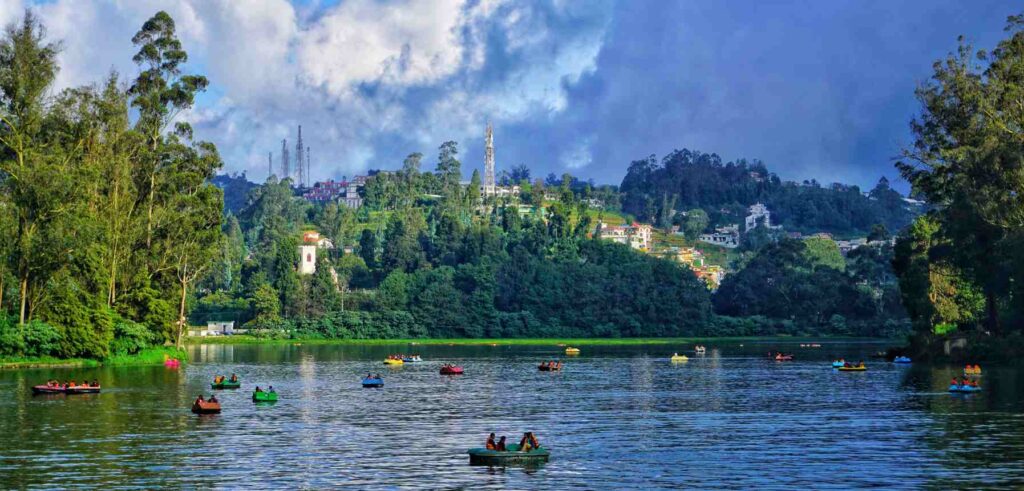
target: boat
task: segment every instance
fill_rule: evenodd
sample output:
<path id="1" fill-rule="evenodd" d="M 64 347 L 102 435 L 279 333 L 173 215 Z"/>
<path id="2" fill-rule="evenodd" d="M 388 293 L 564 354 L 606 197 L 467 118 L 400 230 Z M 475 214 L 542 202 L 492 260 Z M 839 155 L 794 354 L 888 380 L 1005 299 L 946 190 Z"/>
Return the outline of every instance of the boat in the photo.
<path id="1" fill-rule="evenodd" d="M 362 378 L 362 387 L 367 388 L 383 388 L 384 384 L 382 378 Z"/>
<path id="2" fill-rule="evenodd" d="M 784 355 L 780 353 L 775 355 L 773 359 L 776 361 L 791 361 L 795 358 L 794 357 L 793 355 Z"/>
<path id="3" fill-rule="evenodd" d="M 240 380 L 235 380 L 233 381 L 226 379 L 218 383 L 219 382 L 215 382 L 211 383 L 211 388 L 216 390 L 225 389 L 236 389 L 240 388 L 241 384 Z"/>
<path id="4" fill-rule="evenodd" d="M 549 461 L 550 455 L 549 449 L 545 447 L 541 447 L 528 452 L 520 452 L 517 444 L 509 444 L 506 451 L 489 450 L 485 448 L 475 448 L 469 449 L 468 453 L 470 457 L 470 464 L 475 465 L 496 465 L 519 464 L 544 463 Z"/>
<path id="5" fill-rule="evenodd" d="M 982 390 L 981 387 L 976 386 L 964 385 L 960 385 L 950 384 L 948 391 L 952 393 L 968 393 L 979 392 Z"/>
<path id="6" fill-rule="evenodd" d="M 32 388 L 33 394 L 85 394 L 98 393 L 102 390 L 100 386 L 94 386 L 82 385 L 70 387 L 42 385 L 37 385 Z"/>
<path id="7" fill-rule="evenodd" d="M 564 350 L 567 355 L 576 355 L 580 354 L 580 348 L 568 347 Z"/>
<path id="8" fill-rule="evenodd" d="M 164 363 L 165 367 L 172 368 L 176 368 L 180 367 L 181 361 L 175 358 L 169 358 L 164 361 Z"/>
<path id="9" fill-rule="evenodd" d="M 896 356 L 898 357 L 894 358 L 893 363 L 902 364 L 907 364 L 911 363 L 911 359 L 909 357 L 903 356 Z"/>
<path id="10" fill-rule="evenodd" d="M 253 393 L 252 398 L 253 402 L 278 402 L 278 393 L 271 391 L 258 391 Z"/>
<path id="11" fill-rule="evenodd" d="M 554 364 L 556 365 L 542 364 L 538 365 L 538 371 L 560 371 L 562 367 L 561 363 Z"/>
<path id="12" fill-rule="evenodd" d="M 445 375 L 463 375 L 463 368 L 460 366 L 453 366 L 445 365 L 447 366 L 442 366 L 440 370 L 440 374 Z"/>
<path id="13" fill-rule="evenodd" d="M 684 362 L 688 361 L 688 357 L 684 355 L 680 355 L 676 353 L 670 358 L 671 362 Z"/>
<path id="14" fill-rule="evenodd" d="M 407 357 L 403 357 L 401 361 L 404 363 L 414 363 L 423 362 L 422 358 L 418 355 L 414 355 L 414 356 Z"/>
<path id="15" fill-rule="evenodd" d="M 191 411 L 196 414 L 219 414 L 221 411 L 221 405 L 217 402 L 200 401 L 196 401 L 193 405 Z"/>
<path id="16" fill-rule="evenodd" d="M 400 365 L 404 364 L 404 363 L 403 359 L 397 358 L 389 358 L 384 360 L 384 364 L 389 365 Z"/>
<path id="17" fill-rule="evenodd" d="M 706 348 L 703 346 L 696 346 L 694 350 L 696 354 L 705 354 L 706 352 Z"/>
<path id="18" fill-rule="evenodd" d="M 847 372 L 853 372 L 866 371 L 867 367 L 863 365 L 857 366 L 848 366 L 838 367 L 837 370 Z"/>
<path id="19" fill-rule="evenodd" d="M 832 367 L 835 368 L 841 368 L 845 366 L 845 360 L 839 359 L 841 360 L 836 360 L 832 362 Z"/>

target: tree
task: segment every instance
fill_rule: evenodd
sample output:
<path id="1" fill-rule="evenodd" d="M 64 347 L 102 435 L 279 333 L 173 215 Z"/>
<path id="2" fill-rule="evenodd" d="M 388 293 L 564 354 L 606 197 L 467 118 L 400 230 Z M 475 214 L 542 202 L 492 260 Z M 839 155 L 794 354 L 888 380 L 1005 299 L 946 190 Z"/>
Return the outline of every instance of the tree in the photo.
<path id="1" fill-rule="evenodd" d="M 471 207 L 476 205 L 480 202 L 481 196 L 481 178 L 478 170 L 474 169 L 469 186 L 466 191 L 467 202 Z"/>
<path id="2" fill-rule="evenodd" d="M 682 229 L 686 238 L 691 241 L 696 240 L 701 233 L 709 226 L 709 218 L 706 212 L 702 209 L 698 208 L 694 208 L 686 212 L 683 222 Z"/>

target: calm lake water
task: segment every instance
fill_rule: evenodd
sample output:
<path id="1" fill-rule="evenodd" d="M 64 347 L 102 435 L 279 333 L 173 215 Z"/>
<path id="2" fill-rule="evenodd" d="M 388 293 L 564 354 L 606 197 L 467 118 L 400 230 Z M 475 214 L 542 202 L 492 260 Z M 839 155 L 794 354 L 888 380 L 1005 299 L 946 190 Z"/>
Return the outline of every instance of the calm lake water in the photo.
<path id="1" fill-rule="evenodd" d="M 584 346 L 582 356 L 566 358 L 559 347 L 375 346 L 304 345 L 298 346 L 192 346 L 192 363 L 179 370 L 158 367 L 0 371 L 0 488 L 141 488 L 170 487 L 393 488 L 556 489 L 577 488 L 632 489 L 724 488 L 728 489 L 973 488 L 1023 488 L 1024 479 L 1024 370 L 1012 367 L 985 367 L 982 393 L 965 396 L 945 392 L 957 368 L 934 366 L 898 366 L 867 358 L 879 345 L 827 343 L 820 349 L 802 349 L 793 343 L 708 344 L 708 354 L 674 365 L 667 358 L 684 346 Z M 535 468 L 469 466 L 466 449 L 481 446 L 491 430 L 514 441 L 530 429 L 552 450 L 551 462 Z M 225 410 L 219 415 L 197 417 L 188 410 L 197 393 L 208 395 L 212 376 L 235 372 L 243 379 L 242 390 L 217 392 Z M 49 378 L 99 379 L 105 387 L 101 395 L 33 397 L 30 387 Z M 867 373 L 840 373 L 829 369 L 828 360 L 836 354 L 869 362 Z M 388 352 L 419 352 L 426 362 L 392 369 L 380 362 Z M 272 406 L 251 403 L 251 389 L 272 384 L 282 399 Z M 384 390 L 361 389 L 359 378 L 372 370 L 385 376 Z M 765 351 L 778 348 L 797 353 L 797 362 L 780 363 L 764 360 Z M 467 374 L 453 378 L 437 374 L 441 362 L 462 363 Z M 538 372 L 538 361 L 565 359 L 564 372 Z"/>

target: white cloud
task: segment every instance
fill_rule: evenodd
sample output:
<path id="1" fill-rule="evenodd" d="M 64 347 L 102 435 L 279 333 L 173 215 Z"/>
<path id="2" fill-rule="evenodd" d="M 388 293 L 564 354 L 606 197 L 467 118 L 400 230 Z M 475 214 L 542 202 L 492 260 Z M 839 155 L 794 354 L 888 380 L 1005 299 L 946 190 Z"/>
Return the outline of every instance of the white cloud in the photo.
<path id="1" fill-rule="evenodd" d="M 580 29 L 571 17 L 596 10 L 607 15 L 606 4 L 561 2 L 551 12 L 507 0 L 433 0 L 346 0 L 330 7 L 317 4 L 299 9 L 286 0 L 48 0 L 35 5 L 52 38 L 64 40 L 58 86 L 65 87 L 99 82 L 114 67 L 127 83 L 138 71 L 130 59 L 136 51 L 130 39 L 144 21 L 161 9 L 175 18 L 177 31 L 190 58 L 186 71 L 207 74 L 212 86 L 196 108 L 180 116 L 194 124 L 197 136 L 218 144 L 229 171 L 249 170 L 253 179 L 265 176 L 268 150 L 277 155 L 284 137 L 294 153 L 295 126 L 303 124 L 306 143 L 312 147 L 316 179 L 350 174 L 389 162 L 377 162 L 382 144 L 395 152 L 408 152 L 436 147 L 442 140 L 482 139 L 483 122 L 512 123 L 567 110 L 565 87 L 593 69 L 606 27 L 601 21 Z M 20 0 L 0 0 L 0 20 L 20 15 Z M 570 28 L 555 23 L 557 15 L 568 15 Z M 497 41 L 505 52 L 492 61 L 496 47 Z"/>

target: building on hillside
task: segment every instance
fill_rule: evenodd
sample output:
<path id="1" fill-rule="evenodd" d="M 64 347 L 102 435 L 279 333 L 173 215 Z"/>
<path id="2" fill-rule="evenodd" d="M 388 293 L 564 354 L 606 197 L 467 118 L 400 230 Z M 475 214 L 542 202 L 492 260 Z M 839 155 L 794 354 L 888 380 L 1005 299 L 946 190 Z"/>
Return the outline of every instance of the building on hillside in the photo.
<path id="1" fill-rule="evenodd" d="M 198 336 L 202 337 L 211 336 L 227 336 L 235 334 L 243 334 L 248 331 L 244 329 L 235 329 L 235 321 L 208 321 L 205 327 L 200 327 L 190 328 L 188 334 L 191 336 Z"/>
<path id="2" fill-rule="evenodd" d="M 717 265 L 708 265 L 694 269 L 695 275 L 706 283 L 709 289 L 713 290 L 717 290 L 724 278 L 726 274 L 723 268 Z"/>
<path id="3" fill-rule="evenodd" d="M 760 203 L 756 203 L 748 208 L 748 214 L 745 219 L 745 226 L 744 231 L 748 232 L 760 224 L 769 229 L 782 228 L 778 226 L 774 227 L 771 224 L 770 212 L 764 204 Z"/>
<path id="4" fill-rule="evenodd" d="M 322 203 L 335 202 L 350 208 L 357 208 L 361 206 L 363 201 L 360 195 L 360 190 L 366 183 L 367 176 L 357 176 L 350 180 L 344 179 L 340 181 L 336 181 L 332 180 L 317 182 L 303 194 L 303 197 L 309 201 Z"/>
<path id="5" fill-rule="evenodd" d="M 322 236 L 317 231 L 307 231 L 303 233 L 303 244 L 314 244 L 321 249 L 333 249 L 334 245 L 332 241 L 326 237 Z"/>
<path id="6" fill-rule="evenodd" d="M 614 226 L 598 222 L 596 231 L 598 232 L 601 239 L 629 245 L 631 248 L 643 251 L 651 251 L 653 230 L 652 226 L 647 224 L 640 224 L 635 222 L 630 225 Z"/>
<path id="7" fill-rule="evenodd" d="M 738 225 L 732 225 L 723 227 L 717 227 L 713 233 L 707 233 L 699 235 L 699 241 L 728 248 L 736 248 L 739 244 L 739 234 Z"/>
<path id="8" fill-rule="evenodd" d="M 317 253 L 317 249 L 333 249 L 334 245 L 330 240 L 314 231 L 305 231 L 302 237 L 302 244 L 298 246 L 300 261 L 297 270 L 300 274 L 310 275 L 316 273 Z"/>

